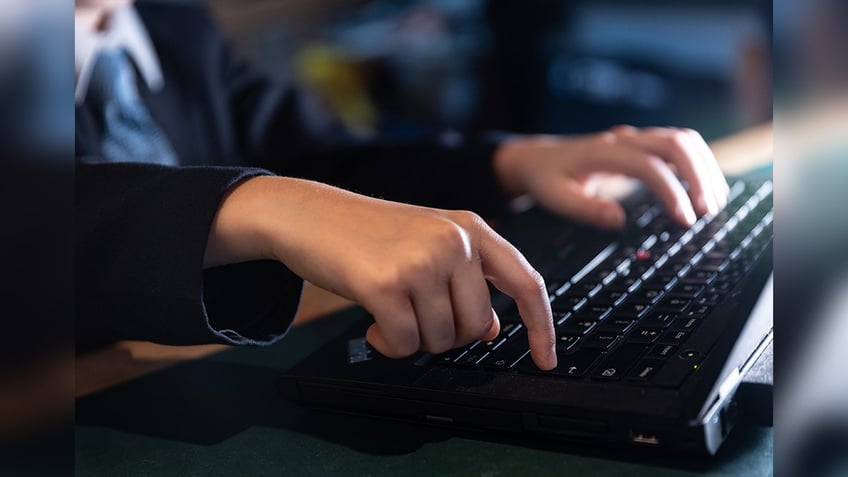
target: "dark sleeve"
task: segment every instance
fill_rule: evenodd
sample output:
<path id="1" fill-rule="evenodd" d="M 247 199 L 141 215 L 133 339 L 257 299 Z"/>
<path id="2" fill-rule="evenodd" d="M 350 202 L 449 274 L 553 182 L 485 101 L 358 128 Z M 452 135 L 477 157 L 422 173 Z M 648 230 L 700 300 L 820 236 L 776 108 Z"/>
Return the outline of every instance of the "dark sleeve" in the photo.
<path id="1" fill-rule="evenodd" d="M 334 144 L 313 143 L 308 150 L 306 165 L 314 163 L 327 167 L 329 171 L 297 170 L 299 176 L 317 179 L 353 191 L 390 200 L 446 209 L 462 209 L 471 210 L 486 218 L 501 215 L 506 209 L 509 198 L 499 185 L 491 162 L 501 137 L 494 135 L 470 138 L 454 132 L 447 132 L 439 136 L 411 142 L 386 142 Z"/>
<path id="2" fill-rule="evenodd" d="M 261 169 L 212 167 L 169 167 L 133 163 L 99 164 L 78 160 L 75 173 L 76 199 L 76 321 L 78 347 L 83 349 L 118 339 L 138 339 L 170 344 L 222 343 L 227 344 L 266 344 L 281 338 L 291 324 L 300 298 L 303 281 L 279 262 L 257 261 L 203 270 L 203 260 L 208 233 L 224 192 L 240 180 L 270 173 Z"/>
<path id="3" fill-rule="evenodd" d="M 339 125 L 329 121 L 318 120 L 304 112 L 311 110 L 308 96 L 291 86 L 275 82 L 244 62 L 235 59 L 221 39 L 219 57 L 233 113 L 233 124 L 243 156 L 249 164 L 271 170 L 278 174 L 315 180 L 364 194 L 396 201 L 449 209 L 469 209 L 486 216 L 497 215 L 505 210 L 509 199 L 497 182 L 492 163 L 495 151 L 506 135 L 494 132 L 472 137 L 453 131 L 403 141 L 378 139 L 362 141 L 349 137 Z"/>

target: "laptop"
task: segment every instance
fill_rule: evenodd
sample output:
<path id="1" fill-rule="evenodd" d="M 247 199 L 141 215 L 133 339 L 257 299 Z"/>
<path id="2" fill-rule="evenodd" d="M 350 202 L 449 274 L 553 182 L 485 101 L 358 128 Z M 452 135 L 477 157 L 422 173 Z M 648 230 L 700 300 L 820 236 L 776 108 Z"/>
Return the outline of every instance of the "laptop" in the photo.
<path id="1" fill-rule="evenodd" d="M 365 311 L 347 330 L 278 377 L 278 391 L 286 399 L 311 408 L 530 438 L 555 439 L 608 446 L 654 448 L 714 455 L 740 418 L 739 387 L 742 377 L 772 341 L 771 297 L 773 230 L 772 180 L 734 179 L 728 204 L 718 215 L 701 217 L 690 229 L 677 226 L 647 190 L 640 187 L 623 201 L 629 217 L 625 231 L 614 233 L 584 227 L 535 208 L 506 217 L 494 228 L 520 249 L 546 280 L 556 327 L 558 364 L 554 371 L 539 371 L 530 358 L 526 332 L 512 300 L 491 287 L 492 303 L 501 320 L 501 334 L 492 341 L 480 341 L 442 354 L 418 353 L 402 360 L 386 359 L 366 343 L 365 331 L 373 321 Z"/>

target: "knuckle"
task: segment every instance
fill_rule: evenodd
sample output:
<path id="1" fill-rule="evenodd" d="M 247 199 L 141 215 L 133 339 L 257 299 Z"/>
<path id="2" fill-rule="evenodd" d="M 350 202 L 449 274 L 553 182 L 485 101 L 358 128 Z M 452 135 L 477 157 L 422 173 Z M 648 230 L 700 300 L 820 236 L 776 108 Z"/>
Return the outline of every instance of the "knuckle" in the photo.
<path id="1" fill-rule="evenodd" d="M 691 136 L 685 132 L 681 131 L 674 131 L 668 137 L 668 144 L 669 148 L 676 152 L 685 152 L 689 143 L 691 140 Z"/>
<path id="2" fill-rule="evenodd" d="M 454 345 L 456 339 L 456 335 L 452 319 L 450 322 L 442 323 L 438 326 L 431 326 L 424 335 L 422 346 L 435 353 L 440 353 L 451 349 Z"/>
<path id="3" fill-rule="evenodd" d="M 471 310 L 467 310 L 466 314 L 458 319 L 456 323 L 456 329 L 454 339 L 457 342 L 470 342 L 478 339 L 485 334 L 491 329 L 493 322 L 493 317 L 490 302 L 483 306 L 482 303 Z"/>
<path id="4" fill-rule="evenodd" d="M 454 347 L 458 348 L 461 347 L 466 346 L 476 341 L 474 338 L 470 338 L 465 336 L 465 334 L 461 334 L 463 335 L 458 335 Z"/>
<path id="5" fill-rule="evenodd" d="M 460 251 L 465 248 L 466 240 L 463 232 L 458 226 L 450 226 L 442 228 L 437 237 L 437 244 L 441 249 L 445 249 L 449 251 Z"/>
<path id="6" fill-rule="evenodd" d="M 417 352 L 420 348 L 420 339 L 417 333 L 417 330 L 407 330 L 397 337 L 391 342 L 389 344 L 395 354 L 399 357 L 407 357 Z"/>
<path id="7" fill-rule="evenodd" d="M 522 288 L 524 293 L 529 294 L 545 293 L 545 281 L 541 274 L 536 269 L 531 269 L 522 282 Z"/>
<path id="8" fill-rule="evenodd" d="M 666 163 L 660 158 L 651 154 L 644 159 L 644 167 L 653 175 L 664 175 L 664 172 L 667 167 Z"/>
<path id="9" fill-rule="evenodd" d="M 456 216 L 460 219 L 440 221 L 438 227 L 434 227 L 433 233 L 436 242 L 437 250 L 443 250 L 455 253 L 465 253 L 470 245 L 468 234 L 467 230 L 474 228 L 475 217 L 479 218 L 474 213 L 463 211 L 458 211 Z M 470 224 L 464 226 L 463 224 Z"/>
<path id="10" fill-rule="evenodd" d="M 493 319 L 490 312 L 480 319 L 476 326 L 475 333 L 475 337 L 479 338 L 487 333 L 491 328 L 493 323 Z"/>
<path id="11" fill-rule="evenodd" d="M 631 133 L 637 131 L 637 128 L 632 125 L 628 124 L 619 124 L 610 128 L 609 131 L 616 135 L 623 134 Z"/>
<path id="12" fill-rule="evenodd" d="M 455 341 L 455 337 L 452 331 L 449 336 L 446 334 L 434 340 L 428 344 L 429 351 L 435 354 L 439 354 L 448 351 L 453 348 Z"/>
<path id="13" fill-rule="evenodd" d="M 399 275 L 402 277 L 419 277 L 431 275 L 438 269 L 438 259 L 432 250 L 423 248 L 417 250 L 413 250 L 408 253 L 403 270 Z M 402 287 L 405 282 L 401 277 L 399 280 Z"/>
<path id="14" fill-rule="evenodd" d="M 693 129 L 689 128 L 682 128 L 680 131 L 684 134 L 690 137 L 701 139 L 701 136 L 699 132 Z"/>
<path id="15" fill-rule="evenodd" d="M 481 217 L 477 214 L 471 211 L 465 210 L 457 210 L 452 212 L 453 215 L 452 218 L 454 222 L 465 228 L 475 228 L 479 227 L 485 223 Z"/>
<path id="16" fill-rule="evenodd" d="M 610 130 L 608 131 L 603 131 L 595 133 L 590 136 L 591 141 L 599 145 L 606 145 L 611 144 L 616 142 L 618 138 L 616 132 Z"/>
<path id="17" fill-rule="evenodd" d="M 391 295 L 403 292 L 405 288 L 402 274 L 396 271 L 393 269 L 381 271 L 371 278 L 369 286 L 378 296 L 384 296 Z"/>
<path id="18" fill-rule="evenodd" d="M 467 318 L 467 322 L 460 327 L 464 332 L 462 337 L 472 340 L 480 338 L 490 330 L 493 322 L 492 312 L 490 307 L 481 307 L 472 313 L 474 314 Z"/>
<path id="19" fill-rule="evenodd" d="M 456 339 L 456 334 L 453 325 L 443 327 L 437 337 L 437 344 L 441 345 L 449 349 L 453 346 Z"/>

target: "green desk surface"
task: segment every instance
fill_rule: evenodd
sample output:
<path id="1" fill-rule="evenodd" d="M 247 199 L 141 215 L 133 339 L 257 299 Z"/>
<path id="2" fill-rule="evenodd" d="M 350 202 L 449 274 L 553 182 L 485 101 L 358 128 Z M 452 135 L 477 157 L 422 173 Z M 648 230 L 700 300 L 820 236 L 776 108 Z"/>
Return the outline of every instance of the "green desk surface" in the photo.
<path id="1" fill-rule="evenodd" d="M 678 476 L 699 475 L 722 476 L 749 476 L 772 475 L 772 429 L 747 425 L 737 427 L 716 457 L 711 460 L 672 455 L 645 455 L 602 449 L 567 447 L 505 440 L 502 436 L 465 434 L 410 424 L 313 412 L 281 400 L 273 384 L 277 375 L 349 325 L 354 313 L 345 312 L 293 329 L 283 341 L 272 347 L 234 349 L 200 360 L 188 362 L 78 400 L 76 404 L 76 470 L 78 475 L 134 476 L 201 475 L 383 476 L 416 475 L 508 476 L 532 475 L 621 476 L 625 475 Z"/>

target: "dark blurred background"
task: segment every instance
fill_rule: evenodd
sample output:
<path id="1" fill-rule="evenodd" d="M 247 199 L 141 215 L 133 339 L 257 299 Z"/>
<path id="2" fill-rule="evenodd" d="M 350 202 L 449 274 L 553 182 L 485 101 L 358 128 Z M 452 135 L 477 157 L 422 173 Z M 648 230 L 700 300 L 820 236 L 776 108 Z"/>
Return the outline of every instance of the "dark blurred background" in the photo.
<path id="1" fill-rule="evenodd" d="M 771 1 L 753 0 L 632 1 L 620 0 L 537 0 L 520 2 L 501 0 L 326 0 L 207 0 L 238 52 L 276 78 L 294 82 L 315 93 L 330 112 L 360 136 L 412 136 L 446 128 L 472 132 L 495 129 L 518 132 L 579 133 L 600 130 L 616 124 L 686 126 L 699 130 L 708 140 L 771 118 Z"/>
<path id="2" fill-rule="evenodd" d="M 775 299 L 776 356 L 775 475 L 848 476 L 848 299 L 848 222 L 844 218 L 848 172 L 848 5 L 845 0 L 592 0 L 458 0 L 382 1 L 346 0 L 207 0 L 236 50 L 275 78 L 298 83 L 321 99 L 316 115 L 329 113 L 361 136 L 411 136 L 445 128 L 472 131 L 499 129 L 523 132 L 581 133 L 620 123 L 689 126 L 711 139 L 771 119 L 774 103 L 776 216 Z M 0 144 L 5 182 L 0 190 L 5 221 L 0 230 L 0 260 L 7 272 L 2 283 L 4 341 L 0 364 L 0 443 L 0 475 L 65 475 L 42 468 L 73 468 L 73 381 L 72 290 L 73 145 L 72 4 L 64 0 L 0 0 Z M 35 462 L 38 469 L 21 472 L 18 461 Z M 22 389 L 21 381 L 37 384 Z"/>

